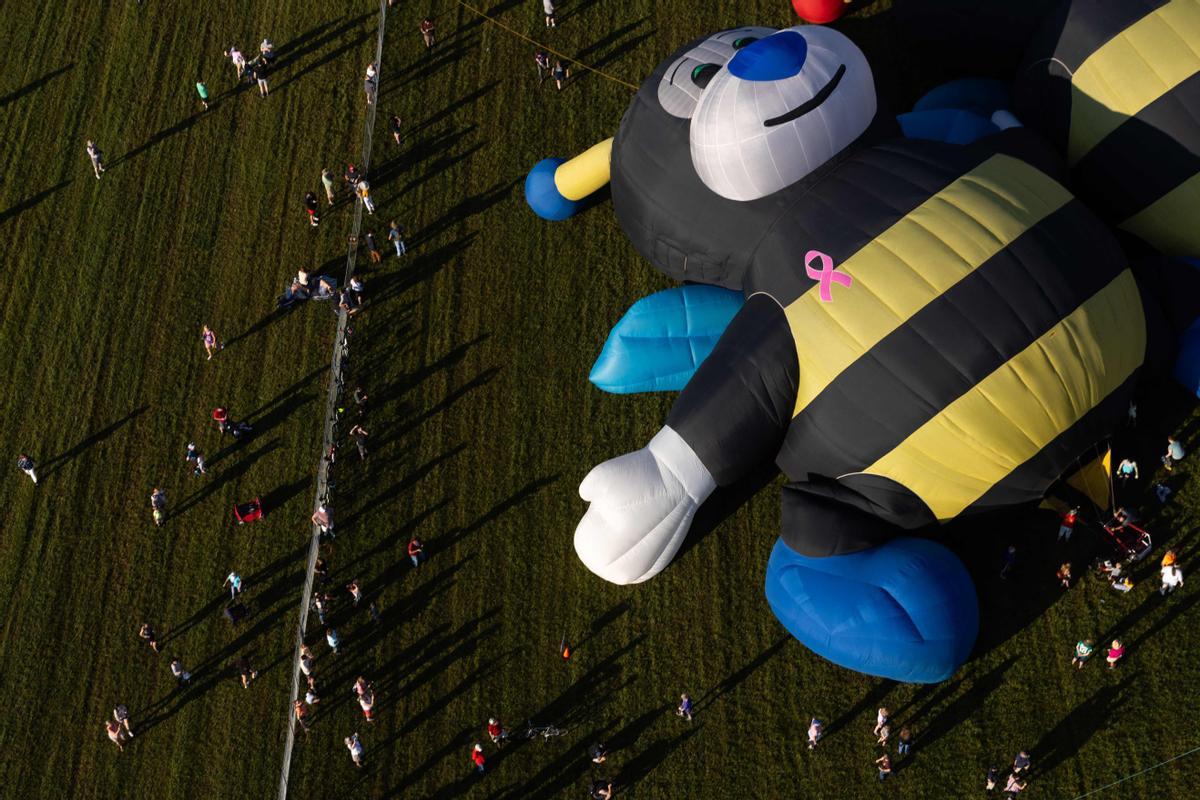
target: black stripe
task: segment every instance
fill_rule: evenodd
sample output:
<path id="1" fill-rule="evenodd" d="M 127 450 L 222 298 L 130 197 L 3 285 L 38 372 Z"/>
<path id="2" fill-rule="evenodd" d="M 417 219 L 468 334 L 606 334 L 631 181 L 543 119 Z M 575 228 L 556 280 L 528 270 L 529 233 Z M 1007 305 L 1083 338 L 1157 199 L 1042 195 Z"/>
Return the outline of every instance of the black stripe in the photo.
<path id="1" fill-rule="evenodd" d="M 1050 329 L 1108 283 L 1126 266 L 1112 235 L 1077 199 L 1072 201 L 1034 226 L 920 311 L 837 377 L 793 422 L 778 461 L 782 469 L 795 480 L 811 473 L 833 476 L 862 471 L 905 441 L 912 433 Z M 897 265 L 897 269 L 920 270 L 920 264 Z"/>
<path id="2" fill-rule="evenodd" d="M 882 476 L 860 476 L 854 483 L 825 480 L 789 483 L 782 490 L 781 538 L 791 549 L 807 557 L 824 557 L 856 552 L 882 544 L 900 534 L 932 523 L 936 520 L 928 507 L 907 488 Z"/>
<path id="3" fill-rule="evenodd" d="M 1196 116 L 1200 103 L 1200 71 L 1158 98 L 1118 127 L 1074 165 L 1071 171 L 1074 189 L 1113 224 L 1122 222 L 1145 208 L 1200 171 L 1200 121 Z"/>
<path id="4" fill-rule="evenodd" d="M 824 174 L 799 196 L 759 245 L 744 284 L 747 292 L 766 291 L 786 306 L 817 284 L 805 274 L 802 258 L 812 248 L 828 254 L 839 265 L 931 197 L 993 154 L 991 150 L 948 146 L 935 142 L 899 140 L 859 151 Z"/>
<path id="5" fill-rule="evenodd" d="M 1073 0 L 1068 2 L 1065 17 L 1061 12 L 1057 13 L 1048 30 L 1035 38 L 1036 45 L 1044 46 L 1049 41 L 1054 41 L 1055 45 L 1044 48 L 1043 53 L 1051 53 L 1073 71 L 1077 70 L 1088 57 L 1140 20 L 1160 8 L 1168 4 L 1169 0 Z"/>
<path id="6" fill-rule="evenodd" d="M 1080 419 L 1074 426 L 1063 432 L 1037 454 L 1008 475 L 961 513 L 965 515 L 988 512 L 996 509 L 1039 500 L 1058 477 L 1078 466 L 1078 458 L 1094 445 L 1105 440 L 1119 420 L 1125 417 L 1141 370 L 1136 370 L 1126 381 Z"/>

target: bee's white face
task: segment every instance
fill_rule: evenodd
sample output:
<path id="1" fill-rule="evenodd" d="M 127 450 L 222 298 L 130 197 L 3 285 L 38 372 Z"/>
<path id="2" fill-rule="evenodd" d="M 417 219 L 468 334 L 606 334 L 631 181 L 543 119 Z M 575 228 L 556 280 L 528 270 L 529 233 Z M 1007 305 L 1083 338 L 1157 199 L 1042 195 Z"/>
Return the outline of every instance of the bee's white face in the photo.
<path id="1" fill-rule="evenodd" d="M 742 27 L 721 32 L 710 36 L 685 53 L 666 69 L 658 87 L 658 100 L 663 109 L 673 116 L 683 119 L 690 119 L 705 89 L 712 78 L 739 50 L 776 32 L 775 28 L 757 27 Z"/>

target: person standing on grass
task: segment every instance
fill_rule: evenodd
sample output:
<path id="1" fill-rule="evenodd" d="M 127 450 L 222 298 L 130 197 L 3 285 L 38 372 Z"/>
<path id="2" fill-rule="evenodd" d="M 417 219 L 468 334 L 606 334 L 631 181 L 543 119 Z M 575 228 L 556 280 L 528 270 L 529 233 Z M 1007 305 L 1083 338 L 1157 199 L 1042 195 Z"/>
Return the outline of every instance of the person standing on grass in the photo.
<path id="1" fill-rule="evenodd" d="M 203 81 L 197 81 L 195 85 L 203 110 L 207 111 L 209 108 L 209 100 L 208 89 Z"/>
<path id="2" fill-rule="evenodd" d="M 373 232 L 368 231 L 365 238 L 369 255 L 370 261 L 375 264 L 381 263 L 382 257 L 375 239 Z"/>
<path id="3" fill-rule="evenodd" d="M 35 485 L 38 481 L 35 470 L 36 465 L 32 458 L 28 455 L 24 453 L 20 453 L 17 460 L 17 464 L 18 468 L 30 477 Z"/>
<path id="4" fill-rule="evenodd" d="M 1160 588 L 1160 595 L 1165 596 L 1170 593 L 1183 584 L 1184 580 L 1183 574 L 1181 568 L 1176 564 L 1172 564 L 1161 568 L 1162 584 Z"/>
<path id="5" fill-rule="evenodd" d="M 402 119 L 397 115 L 392 115 L 389 120 L 389 129 L 395 143 L 398 147 L 402 145 Z"/>
<path id="6" fill-rule="evenodd" d="M 365 749 L 356 731 L 350 736 L 345 738 L 344 743 L 347 747 L 350 753 L 352 760 L 356 767 L 361 768 L 365 765 Z"/>
<path id="7" fill-rule="evenodd" d="M 123 747 L 125 739 L 125 733 L 120 723 L 112 720 L 105 720 L 105 727 L 108 737 L 117 747 L 119 752 L 123 752 Z"/>
<path id="8" fill-rule="evenodd" d="M 113 715 L 114 720 L 121 726 L 131 739 L 134 735 L 131 726 L 128 708 L 125 704 L 119 704 L 114 708 Z"/>
<path id="9" fill-rule="evenodd" d="M 481 744 L 475 743 L 472 748 L 471 757 L 472 762 L 479 773 L 482 774 L 486 772 L 486 759 L 483 752 L 483 748 Z"/>
<path id="10" fill-rule="evenodd" d="M 159 527 L 165 525 L 167 501 L 165 491 L 159 487 L 155 487 L 152 492 L 150 499 L 153 517 L 155 525 Z"/>
<path id="11" fill-rule="evenodd" d="M 1031 757 L 1027 750 L 1021 750 L 1014 759 L 1012 769 L 1012 773 L 1018 776 L 1026 774 L 1031 767 Z"/>
<path id="12" fill-rule="evenodd" d="M 326 194 L 328 203 L 331 207 L 335 203 L 337 186 L 335 176 L 327 167 L 323 167 L 321 171 L 321 181 Z"/>
<path id="13" fill-rule="evenodd" d="M 886 748 L 890 737 L 890 725 L 885 723 L 882 727 L 878 728 L 878 734 L 877 745 Z"/>
<path id="14" fill-rule="evenodd" d="M 231 601 L 236 600 L 237 596 L 242 592 L 242 578 L 238 573 L 231 571 L 222 585 L 229 585 L 231 593 Z"/>
<path id="15" fill-rule="evenodd" d="M 314 592 L 312 599 L 312 606 L 318 616 L 319 623 L 325 625 L 327 615 L 329 610 L 329 601 L 323 593 L 319 592 Z"/>
<path id="16" fill-rule="evenodd" d="M 418 537 L 414 535 L 410 540 L 407 546 L 407 552 L 414 567 L 419 567 L 426 559 L 423 542 Z"/>
<path id="17" fill-rule="evenodd" d="M 358 607 L 359 603 L 363 597 L 363 594 L 357 580 L 355 580 L 348 584 L 346 588 L 352 599 L 354 607 Z"/>
<path id="18" fill-rule="evenodd" d="M 336 630 L 330 626 L 325 629 L 326 642 L 334 655 L 339 655 L 341 642 L 340 637 Z"/>
<path id="19" fill-rule="evenodd" d="M 216 352 L 222 350 L 224 345 L 220 343 L 216 334 L 208 325 L 202 325 L 202 339 L 207 355 L 207 360 L 210 360 Z"/>
<path id="20" fill-rule="evenodd" d="M 192 676 L 185 668 L 182 661 L 177 657 L 172 657 L 169 666 L 174 677 L 176 678 L 178 687 L 181 689 L 187 686 L 190 682 Z"/>
<path id="21" fill-rule="evenodd" d="M 356 386 L 353 392 L 353 400 L 357 408 L 359 417 L 362 417 L 366 415 L 368 396 L 361 384 Z"/>
<path id="22" fill-rule="evenodd" d="M 1071 566 L 1069 562 L 1064 562 L 1059 568 L 1056 573 L 1056 578 L 1064 589 L 1069 589 L 1071 577 Z"/>
<path id="23" fill-rule="evenodd" d="M 315 678 L 309 677 L 307 683 L 307 687 L 304 700 L 307 706 L 313 706 L 320 703 L 320 697 L 316 685 Z"/>
<path id="24" fill-rule="evenodd" d="M 311 679 L 314 665 L 313 655 L 307 645 L 301 645 L 300 652 L 300 667 L 302 674 Z"/>
<path id="25" fill-rule="evenodd" d="M 188 448 L 187 460 L 194 464 L 193 477 L 198 477 L 207 473 L 204 454 L 195 447 L 194 443 L 189 443 Z"/>
<path id="26" fill-rule="evenodd" d="M 988 768 L 986 779 L 986 784 L 985 788 L 988 793 L 992 792 L 996 787 L 1000 779 L 1001 771 L 997 765 L 993 765 Z"/>
<path id="27" fill-rule="evenodd" d="M 1076 643 L 1073 659 L 1071 663 L 1075 667 L 1077 671 L 1082 669 L 1094 652 L 1094 641 L 1090 638 L 1086 638 Z"/>
<path id="28" fill-rule="evenodd" d="M 313 514 L 311 518 L 312 523 L 318 526 L 321 533 L 327 535 L 331 538 L 336 538 L 334 532 L 334 524 L 332 512 L 324 505 L 319 505 L 317 509 Z"/>
<path id="29" fill-rule="evenodd" d="M 892 773 L 892 767 L 890 757 L 886 752 L 883 755 L 875 760 L 878 771 L 877 779 L 881 782 L 885 781 Z"/>
<path id="30" fill-rule="evenodd" d="M 376 65 L 372 62 L 366 69 L 364 80 L 364 90 L 366 94 L 366 100 L 368 105 L 374 104 L 377 91 L 377 79 L 378 75 Z"/>
<path id="31" fill-rule="evenodd" d="M 550 28 L 557 27 L 556 12 L 553 0 L 543 0 L 543 6 L 545 18 L 545 27 Z"/>
<path id="32" fill-rule="evenodd" d="M 266 98 L 269 94 L 268 75 L 268 68 L 265 58 L 256 59 L 251 69 L 251 75 L 256 82 L 260 93 L 260 97 Z"/>
<path id="33" fill-rule="evenodd" d="M 1172 472 L 1175 464 L 1184 458 L 1185 452 L 1181 443 L 1174 436 L 1168 436 L 1167 443 L 1167 449 L 1162 459 L 1163 464 L 1168 472 Z"/>
<path id="34" fill-rule="evenodd" d="M 812 718 L 807 732 L 808 740 L 808 748 L 810 751 L 815 749 L 823 734 L 823 725 L 821 721 L 816 718 Z"/>
<path id="35" fill-rule="evenodd" d="M 570 72 L 562 63 L 561 60 L 555 60 L 552 74 L 556 84 L 557 90 L 561 91 L 565 82 L 569 76 Z"/>
<path id="36" fill-rule="evenodd" d="M 368 607 L 368 613 L 373 623 L 377 626 L 382 625 L 382 619 L 380 610 L 376 602 L 372 601 Z"/>
<path id="37" fill-rule="evenodd" d="M 883 728 L 888 725 L 890 713 L 886 707 L 880 707 L 877 712 L 877 719 L 876 724 L 873 730 L 873 735 L 879 736 Z"/>
<path id="38" fill-rule="evenodd" d="M 348 163 L 344 172 L 344 178 L 346 186 L 353 194 L 361 177 L 353 163 Z"/>
<path id="39" fill-rule="evenodd" d="M 372 688 L 368 687 L 363 693 L 358 696 L 358 701 L 364 716 L 364 720 L 368 723 L 373 723 L 375 719 L 373 708 L 375 696 Z"/>
<path id="40" fill-rule="evenodd" d="M 310 729 L 310 719 L 308 707 L 299 699 L 293 700 L 293 711 L 296 719 L 307 736 Z"/>
<path id="41" fill-rule="evenodd" d="M 316 584 L 322 588 L 328 579 L 328 564 L 324 557 L 318 556 L 314 563 L 314 576 Z"/>
<path id="42" fill-rule="evenodd" d="M 375 211 L 375 205 L 370 196 L 370 187 L 368 182 L 364 179 L 360 179 L 355 188 L 356 195 L 362 200 L 364 206 L 367 211 L 368 215 L 373 215 Z"/>
<path id="43" fill-rule="evenodd" d="M 315 227 L 319 225 L 320 219 L 318 214 L 319 210 L 319 202 L 315 193 L 308 191 L 303 198 L 303 202 L 310 226 Z"/>
<path id="44" fill-rule="evenodd" d="M 1176 550 L 1172 548 L 1167 550 L 1161 561 L 1161 567 L 1167 567 L 1176 564 L 1178 556 Z"/>
<path id="45" fill-rule="evenodd" d="M 100 179 L 101 174 L 106 171 L 103 162 L 103 153 L 93 140 L 88 140 L 86 144 L 86 150 L 92 164 L 96 179 Z"/>
<path id="46" fill-rule="evenodd" d="M 685 719 L 690 722 L 693 720 L 693 702 L 689 694 L 685 693 L 681 695 L 681 700 L 676 711 L 677 715 Z"/>
<path id="47" fill-rule="evenodd" d="M 349 434 L 354 440 L 360 456 L 360 460 L 365 460 L 367 456 L 367 450 L 366 441 L 369 433 L 360 424 L 356 424 L 350 429 Z"/>
<path id="48" fill-rule="evenodd" d="M 1020 780 L 1015 772 L 1008 777 L 1004 791 L 1005 798 L 1015 798 L 1020 792 L 1026 788 L 1027 782 Z"/>
<path id="49" fill-rule="evenodd" d="M 253 669 L 247 657 L 243 656 L 237 661 L 237 666 L 241 683 L 244 689 L 248 689 L 250 685 L 258 676 L 258 671 Z"/>
<path id="50" fill-rule="evenodd" d="M 914 737 L 910 729 L 906 726 L 902 727 L 898 735 L 898 756 L 906 756 L 910 753 L 912 744 Z"/>
<path id="51" fill-rule="evenodd" d="M 430 17 L 426 17 L 419 23 L 419 29 L 422 35 L 425 47 L 430 51 L 435 44 L 435 25 L 433 21 Z"/>
<path id="52" fill-rule="evenodd" d="M 224 55 L 231 60 L 235 68 L 238 82 L 243 79 L 246 68 L 246 62 L 245 57 L 235 45 L 224 51 Z"/>
<path id="53" fill-rule="evenodd" d="M 401 257 L 406 254 L 406 245 L 404 239 L 404 229 L 397 221 L 393 220 L 390 224 L 389 231 L 387 237 L 389 241 L 393 243 L 397 257 Z"/>
<path id="54" fill-rule="evenodd" d="M 138 632 L 138 636 L 147 643 L 154 653 L 158 654 L 160 651 L 156 633 L 151 625 L 147 622 L 143 622 Z"/>
<path id="55" fill-rule="evenodd" d="M 552 69 L 549 54 L 545 51 L 540 49 L 535 52 L 535 63 L 539 80 L 539 85 L 543 83 L 546 77 L 550 74 Z"/>

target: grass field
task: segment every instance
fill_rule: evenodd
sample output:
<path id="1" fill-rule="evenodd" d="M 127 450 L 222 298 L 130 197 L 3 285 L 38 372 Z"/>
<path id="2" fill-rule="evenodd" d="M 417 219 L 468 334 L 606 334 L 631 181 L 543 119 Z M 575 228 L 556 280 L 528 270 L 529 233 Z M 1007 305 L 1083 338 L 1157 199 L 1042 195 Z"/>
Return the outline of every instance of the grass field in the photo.
<path id="1" fill-rule="evenodd" d="M 378 627 L 344 601 L 334 615 L 346 652 L 333 657 L 310 619 L 322 704 L 292 756 L 291 797 L 581 797 L 593 773 L 614 778 L 620 796 L 647 798 L 963 797 L 981 794 L 985 769 L 1031 747 L 1036 771 L 1027 796 L 1071 798 L 1196 746 L 1199 592 L 1194 579 L 1166 601 L 1158 597 L 1155 562 L 1167 543 L 1182 547 L 1185 571 L 1200 551 L 1199 477 L 1186 461 L 1172 502 L 1150 516 L 1159 547 L 1128 597 L 1089 577 L 1064 594 L 1052 574 L 1068 555 L 1080 573 L 1101 540 L 1081 530 L 1064 554 L 1053 542 L 1054 517 L 1029 513 L 962 526 L 948 537 L 976 577 L 986 626 L 974 658 L 944 685 L 903 686 L 836 669 L 785 636 L 762 598 L 762 575 L 778 526 L 778 489 L 771 473 L 710 500 L 686 550 L 667 571 L 642 587 L 610 587 L 576 562 L 570 537 L 584 506 L 574 490 L 593 463 L 642 445 L 666 418 L 670 396 L 604 396 L 584 379 L 610 327 L 636 298 L 667 285 L 626 243 L 607 203 L 563 224 L 544 224 L 525 208 L 520 185 L 529 166 L 547 155 L 569 156 L 615 132 L 629 89 L 578 69 L 563 93 L 536 82 L 531 46 L 447 0 L 392 8 L 385 41 L 380 112 L 404 118 L 404 145 L 377 129 L 371 181 L 379 212 L 363 224 L 381 236 L 393 217 L 408 227 L 410 255 L 366 270 L 368 309 L 356 318 L 348 381 L 370 392 L 371 457 L 364 464 L 345 446 L 335 469 L 338 540 L 326 551 L 335 587 L 357 578 L 384 614 Z M 292 637 L 300 599 L 335 317 L 321 304 L 274 314 L 274 299 L 298 267 L 341 274 L 353 207 L 341 202 L 310 230 L 299 198 L 319 186 L 319 168 L 357 160 L 364 118 L 361 75 L 375 48 L 374 3 L 201 2 L 6 2 L 0 111 L 0 235 L 4 240 L 0 357 L 7 366 L 0 451 L 10 461 L 0 533 L 0 581 L 9 588 L 0 630 L 2 797 L 75 798 L 266 798 L 276 793 L 290 698 Z M 634 84 L 684 40 L 734 24 L 791 24 L 786 2 L 695 3 L 672 0 L 563 0 L 559 28 L 547 34 L 534 0 L 480 0 L 504 24 Z M 909 104 L 941 69 L 929 54 L 912 56 L 895 42 L 884 6 L 870 6 L 844 28 L 862 42 L 896 108 Z M 1200 445 L 1190 400 L 1157 384 L 1142 399 L 1143 427 L 1120 438 L 1121 452 L 1138 452 L 1146 479 L 1170 429 Z M 477 778 L 467 758 L 489 715 L 566 726 L 566 737 L 488 750 L 489 774 Z M 875 785 L 871 728 L 879 704 L 917 732 L 917 748 L 886 786 Z M 268 99 L 235 87 L 233 67 L 220 54 L 233 41 L 248 51 L 267 34 L 281 53 Z M 1200 776 L 1200 756 L 1189 757 L 1097 796 L 1189 798 Z M 1119 671 L 1069 669 L 1070 649 L 1082 635 L 1125 638 L 1131 653 Z M 233 631 L 220 615 L 228 571 L 244 575 L 253 617 Z M 105 739 L 101 722 L 120 701 L 129 705 L 137 735 L 121 754 Z M 219 403 L 256 426 L 250 442 L 222 440 L 207 415 Z M 349 691 L 359 673 L 377 682 L 380 719 L 367 729 Z M 265 521 L 235 527 L 230 506 L 258 494 L 269 508 Z M 171 517 L 164 529 L 152 526 L 147 498 L 156 483 L 169 492 Z M 182 458 L 189 439 L 209 454 L 210 475 L 193 479 Z M 355 771 L 340 740 L 358 729 L 367 748 L 368 768 Z M 228 347 L 207 363 L 198 336 L 203 322 L 216 328 Z M 1019 545 L 1023 561 L 1007 583 L 995 576 L 1006 543 Z M 802 748 L 809 716 L 825 719 L 828 737 L 815 754 Z M 166 665 L 172 654 L 185 660 L 196 685 L 180 694 Z M 91 137 L 106 151 L 109 171 L 97 182 L 83 149 Z M 414 571 L 403 550 L 413 532 L 425 539 L 431 559 Z M 135 637 L 143 619 L 155 623 L 165 647 L 157 657 Z M 416 24 L 432 10 L 440 44 L 426 54 Z M 699 700 L 692 725 L 669 712 L 682 690 Z M 10 464 L 23 449 L 39 460 L 37 487 Z M 609 764 L 593 769 L 583 750 L 598 738 L 610 743 Z M 262 675 L 242 690 L 233 663 L 248 655 Z M 217 102 L 202 114 L 192 85 L 204 78 Z M 564 633 L 576 647 L 569 665 L 556 657 Z"/>

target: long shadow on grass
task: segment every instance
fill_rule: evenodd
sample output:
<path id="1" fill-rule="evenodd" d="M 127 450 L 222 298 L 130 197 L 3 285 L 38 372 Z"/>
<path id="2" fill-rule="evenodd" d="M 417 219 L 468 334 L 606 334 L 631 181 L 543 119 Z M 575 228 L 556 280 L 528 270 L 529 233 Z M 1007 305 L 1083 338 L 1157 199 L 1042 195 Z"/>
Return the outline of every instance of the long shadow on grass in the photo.
<path id="1" fill-rule="evenodd" d="M 0 213 L 0 225 L 8 220 L 16 217 L 28 210 L 38 205 L 50 196 L 63 188 L 73 181 L 69 179 L 61 182 L 50 188 L 43 190 Z"/>
<path id="2" fill-rule="evenodd" d="M 665 736 L 660 738 L 641 751 L 633 758 L 624 764 L 614 780 L 614 785 L 623 788 L 633 786 L 668 759 L 673 753 L 685 744 L 703 728 L 703 723 L 691 723 L 687 729 L 680 734 Z"/>
<path id="3" fill-rule="evenodd" d="M 654 35 L 654 29 L 621 42 L 623 37 L 634 32 L 649 21 L 650 17 L 645 16 L 608 33 L 601 39 L 577 52 L 574 61 L 585 63 L 596 69 L 601 69 L 617 61 Z M 592 72 L 582 69 L 575 77 L 576 81 Z M 594 59 L 592 55 L 597 54 L 616 44 L 614 49 Z"/>
<path id="4" fill-rule="evenodd" d="M 224 343 L 227 348 L 265 329 L 275 322 L 286 316 L 291 309 L 276 308 L 276 309 L 265 315 L 261 318 L 248 329 L 236 335 Z"/>
<path id="5" fill-rule="evenodd" d="M 60 469 L 67 463 L 102 441 L 106 439 L 147 410 L 149 406 L 143 405 L 130 412 L 125 416 L 96 432 L 89 435 L 65 451 L 49 458 L 43 462 L 44 476 L 52 475 Z"/>
<path id="6" fill-rule="evenodd" d="M 700 696 L 695 705 L 697 712 L 710 706 L 735 689 L 760 668 L 775 656 L 791 641 L 791 637 L 781 636 L 777 640 L 744 666 L 731 674 Z"/>
<path id="7" fill-rule="evenodd" d="M 960 679 L 939 687 L 934 692 L 933 687 L 924 687 L 913 700 L 932 692 L 932 696 L 908 717 L 923 725 L 917 733 L 912 752 L 918 754 L 933 745 L 939 739 L 976 713 L 993 692 L 1002 684 L 1004 675 L 1020 657 L 1013 655 L 978 677 L 970 680 L 969 688 L 956 695 L 967 683 L 967 679 Z M 932 711 L 953 697 L 945 708 L 930 717 Z M 893 730 L 899 730 L 894 724 Z"/>
<path id="8" fill-rule="evenodd" d="M 1128 691 L 1139 675 L 1134 673 L 1116 684 L 1100 688 L 1087 699 L 1073 709 L 1029 751 L 1033 761 L 1033 776 L 1047 774 L 1067 760 L 1075 756 L 1094 734 L 1109 721 L 1120 716 L 1120 709 L 1129 699 Z"/>
<path id="9" fill-rule="evenodd" d="M 872 709 L 876 709 L 891 690 L 898 684 L 894 681 L 885 679 L 880 681 L 857 703 L 846 712 L 831 722 L 826 726 L 824 735 L 829 736 L 846 726 L 860 716 Z"/>
<path id="10" fill-rule="evenodd" d="M 421 284 L 430 279 L 470 247 L 479 232 L 471 232 L 430 252 L 416 255 L 412 266 L 398 272 L 379 278 L 373 290 L 372 307 L 378 309 L 390 298 L 401 295 L 410 288 Z"/>
<path id="11" fill-rule="evenodd" d="M 459 454 L 466 449 L 466 444 L 459 444 L 433 458 L 370 499 L 359 508 L 364 509 L 353 513 L 342 521 L 339 531 L 350 527 L 368 508 L 377 508 L 397 499 L 410 488 L 416 485 L 436 468 Z M 355 481 L 353 485 L 360 490 L 370 484 L 363 481 Z M 343 481 L 343 485 L 350 486 L 350 481 Z"/>
<path id="12" fill-rule="evenodd" d="M 170 514 L 171 519 L 181 516 L 213 495 L 230 483 L 237 480 L 246 475 L 254 464 L 282 446 L 280 439 L 275 438 L 251 451 L 229 468 L 223 470 L 214 478 L 210 480 L 201 488 L 184 499 Z"/>
<path id="13" fill-rule="evenodd" d="M 0 98 L 0 108 L 8 105 L 28 95 L 60 75 L 72 70 L 75 66 L 75 62 L 71 62 L 40 77 L 11 93 Z"/>

